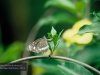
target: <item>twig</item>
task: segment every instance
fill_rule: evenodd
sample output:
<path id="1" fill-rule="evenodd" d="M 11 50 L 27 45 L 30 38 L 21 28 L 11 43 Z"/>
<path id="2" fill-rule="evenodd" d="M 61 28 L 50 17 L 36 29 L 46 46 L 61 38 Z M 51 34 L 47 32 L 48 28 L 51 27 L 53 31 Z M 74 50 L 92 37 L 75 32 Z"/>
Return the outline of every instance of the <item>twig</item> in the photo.
<path id="1" fill-rule="evenodd" d="M 90 0 L 88 0 L 88 3 L 86 5 L 86 10 L 85 17 L 88 18 L 89 18 L 90 10 Z"/>
<path id="2" fill-rule="evenodd" d="M 74 59 L 66 57 L 56 56 L 51 56 L 50 58 L 55 59 L 59 59 L 64 60 L 71 61 L 84 66 L 92 70 L 100 75 L 100 71 L 84 63 Z M 27 60 L 34 59 L 49 58 L 48 57 L 49 56 L 31 56 L 29 57 L 22 58 L 11 62 L 9 63 L 15 63 Z"/>

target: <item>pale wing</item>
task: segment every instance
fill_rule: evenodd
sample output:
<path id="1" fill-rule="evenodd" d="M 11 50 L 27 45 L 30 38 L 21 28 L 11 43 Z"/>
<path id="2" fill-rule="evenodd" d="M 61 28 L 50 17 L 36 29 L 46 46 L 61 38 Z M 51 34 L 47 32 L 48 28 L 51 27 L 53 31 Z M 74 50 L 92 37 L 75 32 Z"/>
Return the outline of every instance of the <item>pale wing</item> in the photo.
<path id="1" fill-rule="evenodd" d="M 38 44 L 37 43 L 37 48 L 39 52 L 39 53 L 43 53 L 47 51 L 49 47 L 48 48 L 48 44 L 47 41 L 43 38 L 41 38 L 41 42 L 40 40 Z"/>
<path id="2" fill-rule="evenodd" d="M 37 44 L 40 42 L 41 38 L 37 40 L 30 44 L 27 48 L 28 51 L 33 51 L 31 52 L 39 53 L 37 48 Z"/>

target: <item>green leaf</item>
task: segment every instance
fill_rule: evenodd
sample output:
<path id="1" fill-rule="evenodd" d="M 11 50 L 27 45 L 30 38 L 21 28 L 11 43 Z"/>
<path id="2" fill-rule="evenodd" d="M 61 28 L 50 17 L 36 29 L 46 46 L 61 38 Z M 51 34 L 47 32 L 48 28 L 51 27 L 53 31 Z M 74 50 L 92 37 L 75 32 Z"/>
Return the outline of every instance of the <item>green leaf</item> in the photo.
<path id="1" fill-rule="evenodd" d="M 50 33 L 48 33 L 48 38 L 52 39 L 52 34 Z"/>
<path id="2" fill-rule="evenodd" d="M 100 13 L 96 13 L 94 10 L 93 15 L 95 15 L 100 21 Z"/>
<path id="3" fill-rule="evenodd" d="M 55 46 L 59 40 L 60 37 L 63 31 L 63 30 L 58 34 L 60 35 L 56 34 L 54 35 L 53 40 Z"/>
<path id="4" fill-rule="evenodd" d="M 67 63 L 62 63 L 61 65 L 57 65 L 58 70 L 61 72 L 62 72 L 63 75 L 93 75 L 93 74 L 82 66 L 75 63 L 69 62 L 65 62 Z"/>
<path id="5" fill-rule="evenodd" d="M 58 44 L 60 45 L 57 47 L 57 51 L 58 50 L 62 51 L 63 54 L 63 51 L 67 49 L 65 42 L 63 39 L 64 38 L 59 38 Z"/>
<path id="6" fill-rule="evenodd" d="M 56 73 L 56 75 L 60 75 L 59 74 L 61 75 L 60 71 L 59 73 L 56 67 L 57 64 L 60 64 L 60 62 L 54 59 L 49 59 L 51 60 L 45 59 L 39 59 L 37 60 L 33 60 L 32 64 L 33 68 L 34 66 L 37 67 L 38 67 L 46 71 L 47 72 L 52 73 Z M 36 74 L 35 73 L 35 75 L 36 75 Z"/>
<path id="7" fill-rule="evenodd" d="M 57 34 L 57 32 L 52 26 L 51 35 L 52 33 L 52 37 Z"/>
<path id="8" fill-rule="evenodd" d="M 56 49 L 59 44 L 59 40 L 61 35 L 63 31 L 63 30 L 58 34 L 60 35 L 56 34 L 53 39 L 54 45 L 54 51 Z"/>
<path id="9" fill-rule="evenodd" d="M 65 12 L 58 12 L 53 15 L 54 19 L 54 21 L 55 19 L 57 23 L 66 23 L 69 24 L 67 23 L 72 24 L 79 20 L 78 16 L 77 18 L 76 15 L 73 15 L 69 13 Z"/>
<path id="10" fill-rule="evenodd" d="M 52 6 L 54 6 L 62 8 L 68 10 L 73 13 L 77 12 L 76 11 L 75 5 L 73 1 L 69 0 L 48 0 L 45 5 L 45 7 Z"/>
<path id="11" fill-rule="evenodd" d="M 38 28 L 44 25 L 52 25 L 52 26 L 58 23 L 65 23 L 63 24 L 67 23 L 72 24 L 76 22 L 77 20 L 78 22 L 78 18 L 76 16 L 72 15 L 71 15 L 68 13 L 61 12 L 57 12 L 56 14 L 48 16 L 48 17 L 41 18 L 36 25 L 37 27 Z M 71 19 L 71 20 L 70 21 L 70 19 Z"/>
<path id="12" fill-rule="evenodd" d="M 50 42 L 48 44 L 49 46 L 49 48 L 52 52 L 52 46 Z"/>
<path id="13" fill-rule="evenodd" d="M 96 34 L 100 33 L 100 23 L 98 22 L 96 23 L 94 23 L 90 25 L 85 25 L 80 28 L 77 34 L 82 35 L 85 33 L 92 33 Z"/>
<path id="14" fill-rule="evenodd" d="M 43 75 L 60 75 L 62 74 L 58 74 L 54 72 L 53 73 L 51 72 L 47 72 L 42 74 Z M 41 75 L 40 73 L 39 75 Z"/>
<path id="15" fill-rule="evenodd" d="M 63 32 L 63 30 L 60 32 L 58 36 L 57 31 L 52 27 L 51 33 L 48 33 L 48 37 L 51 39 L 52 39 L 52 44 L 51 43 L 48 43 L 49 44 L 49 47 L 51 51 L 51 56 L 56 48 L 57 48 L 58 44 L 60 43 L 58 42 L 62 32 Z M 53 45 L 53 46 L 52 46 Z"/>
<path id="16" fill-rule="evenodd" d="M 75 59 L 89 64 L 93 64 L 98 62 L 99 63 L 100 63 L 100 43 L 98 45 L 97 41 L 96 44 L 93 44 L 85 47 L 84 50 L 77 52 L 79 53 L 75 55 L 74 58 Z M 99 60 L 99 61 L 98 61 L 98 60 Z"/>
<path id="17" fill-rule="evenodd" d="M 81 45 L 74 43 L 75 44 L 71 44 L 71 46 L 67 48 L 69 58 L 70 57 L 74 57 L 76 54 L 77 53 L 85 47 L 82 45 Z"/>
<path id="18" fill-rule="evenodd" d="M 58 38 L 59 39 L 63 31 L 63 30 L 59 33 Z"/>
<path id="19" fill-rule="evenodd" d="M 53 38 L 54 46 L 56 46 L 58 39 L 58 34 L 55 34 Z"/>
<path id="20" fill-rule="evenodd" d="M 24 48 L 24 44 L 21 42 L 15 42 L 13 43 L 9 46 L 8 47 L 6 51 L 4 52 L 2 56 L 0 56 L 0 61 L 1 63 L 5 63 L 10 62 L 21 57 L 21 54 Z"/>

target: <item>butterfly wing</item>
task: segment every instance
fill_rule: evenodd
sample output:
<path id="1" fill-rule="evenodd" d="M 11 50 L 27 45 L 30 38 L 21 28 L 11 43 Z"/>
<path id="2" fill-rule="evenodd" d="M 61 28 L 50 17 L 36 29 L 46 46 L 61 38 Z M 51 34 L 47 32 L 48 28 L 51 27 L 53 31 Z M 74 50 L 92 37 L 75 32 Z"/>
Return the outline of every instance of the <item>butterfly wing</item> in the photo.
<path id="1" fill-rule="evenodd" d="M 41 38 L 31 43 L 27 48 L 28 51 L 32 51 L 33 52 L 38 53 L 37 46 L 38 43 L 40 42 Z"/>
<path id="2" fill-rule="evenodd" d="M 47 51 L 49 47 L 48 48 L 48 44 L 46 40 L 47 39 L 41 38 L 37 40 L 32 43 L 28 46 L 27 50 L 30 51 L 37 53 L 43 53 Z"/>
<path id="3" fill-rule="evenodd" d="M 38 42 L 37 47 L 37 49 L 39 53 L 43 53 L 47 51 L 49 48 L 48 44 L 46 39 L 43 38 L 42 37 L 40 42 Z"/>

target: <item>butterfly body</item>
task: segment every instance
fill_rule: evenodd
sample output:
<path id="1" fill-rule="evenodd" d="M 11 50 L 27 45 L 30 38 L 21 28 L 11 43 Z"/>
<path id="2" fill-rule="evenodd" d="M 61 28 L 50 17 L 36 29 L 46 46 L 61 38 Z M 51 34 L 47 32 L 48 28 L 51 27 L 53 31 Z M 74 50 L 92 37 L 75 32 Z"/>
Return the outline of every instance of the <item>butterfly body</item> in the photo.
<path id="1" fill-rule="evenodd" d="M 31 51 L 37 53 L 45 53 L 49 48 L 47 41 L 45 37 L 41 38 L 40 38 L 30 44 L 27 48 L 28 51 Z"/>

